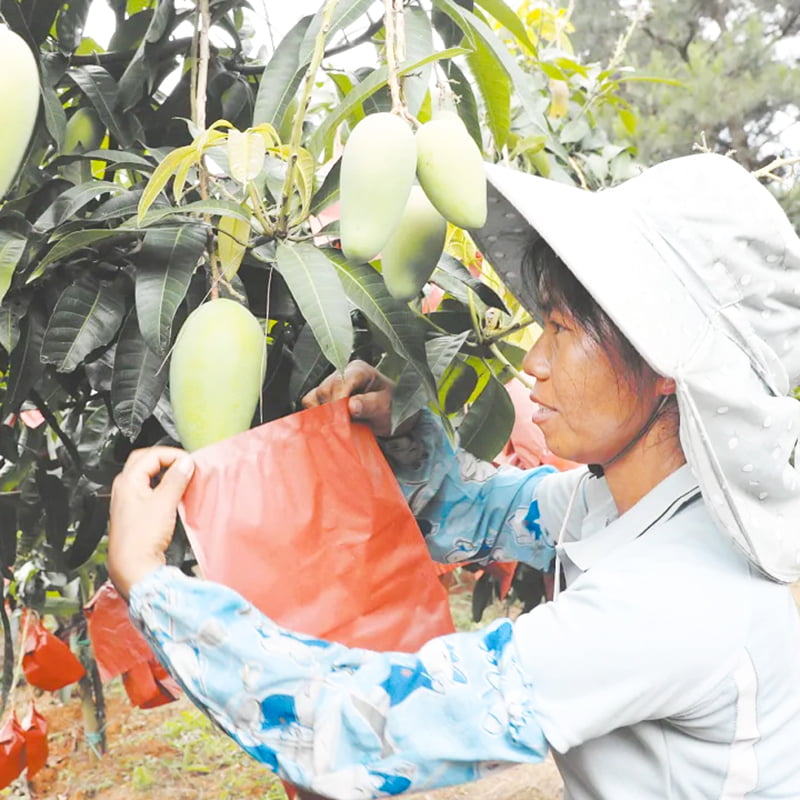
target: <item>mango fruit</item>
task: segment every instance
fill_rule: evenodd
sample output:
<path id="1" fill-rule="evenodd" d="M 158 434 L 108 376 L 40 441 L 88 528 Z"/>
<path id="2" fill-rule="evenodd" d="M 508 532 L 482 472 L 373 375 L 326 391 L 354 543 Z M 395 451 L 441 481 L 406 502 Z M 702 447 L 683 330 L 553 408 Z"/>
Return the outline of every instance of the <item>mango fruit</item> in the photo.
<path id="1" fill-rule="evenodd" d="M 21 37 L 5 25 L 0 24 L 0 97 L 2 104 L 4 121 L 0 128 L 0 199 L 4 196 L 14 179 L 25 155 L 38 113 L 40 94 L 40 84 L 37 64 L 31 49 Z"/>
<path id="2" fill-rule="evenodd" d="M 62 152 L 66 154 L 85 153 L 97 149 L 100 145 L 105 135 L 105 128 L 94 108 L 82 107 L 76 110 L 69 119 L 66 126 Z"/>
<path id="3" fill-rule="evenodd" d="M 182 326 L 171 356 L 169 381 L 171 404 L 180 441 L 187 450 L 192 451 L 245 431 L 249 428 L 258 403 L 266 367 L 266 339 L 260 323 L 246 307 L 230 299 L 220 298 L 204 303 L 191 313 Z"/>
<path id="4" fill-rule="evenodd" d="M 424 123 L 416 132 L 417 154 L 417 177 L 427 196 L 439 212 L 454 225 L 467 229 L 481 228 L 486 223 L 487 211 L 487 186 L 482 154 L 461 120 L 454 114 L 447 114 Z"/>
<path id="5" fill-rule="evenodd" d="M 402 300 L 410 300 L 417 296 L 435 268 L 443 251 L 448 223 L 431 203 L 421 187 L 414 185 L 411 190 L 404 212 L 394 232 L 382 250 L 381 257 L 382 272 L 387 289 L 393 297 Z"/>
<path id="6" fill-rule="evenodd" d="M 407 123 L 398 116 L 387 112 L 379 112 L 367 116 L 355 125 L 344 147 L 340 173 L 340 236 L 343 252 L 349 259 L 365 262 L 375 257 L 390 238 L 402 215 L 413 183 L 417 161 L 415 137 Z"/>

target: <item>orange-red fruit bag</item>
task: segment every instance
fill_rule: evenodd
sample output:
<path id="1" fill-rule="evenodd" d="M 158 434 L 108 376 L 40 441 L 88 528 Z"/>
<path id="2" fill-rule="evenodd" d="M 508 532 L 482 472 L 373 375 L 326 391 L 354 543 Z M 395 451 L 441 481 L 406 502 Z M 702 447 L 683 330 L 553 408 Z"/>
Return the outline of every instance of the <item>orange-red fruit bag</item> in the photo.
<path id="1" fill-rule="evenodd" d="M 38 620 L 33 622 L 28 632 L 23 659 L 23 669 L 27 682 L 34 687 L 49 691 L 55 691 L 76 682 L 86 674 L 85 669 L 68 645 L 44 628 Z"/>
<path id="2" fill-rule="evenodd" d="M 354 646 L 380 650 L 416 651 L 428 639 L 454 631 L 446 592 L 438 580 L 421 534 L 396 481 L 368 427 L 350 422 L 346 399 L 278 419 L 192 453 L 196 468 L 179 511 L 203 575 L 233 588 L 279 624 L 296 631 Z"/>

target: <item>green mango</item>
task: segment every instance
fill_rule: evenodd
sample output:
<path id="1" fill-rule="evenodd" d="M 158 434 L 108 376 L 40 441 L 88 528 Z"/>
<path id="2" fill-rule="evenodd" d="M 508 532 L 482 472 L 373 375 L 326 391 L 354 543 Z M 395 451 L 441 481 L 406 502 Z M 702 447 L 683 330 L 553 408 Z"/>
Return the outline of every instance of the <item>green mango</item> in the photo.
<path id="1" fill-rule="evenodd" d="M 457 115 L 449 114 L 424 123 L 417 131 L 417 176 L 420 184 L 435 207 L 452 224 L 465 229 L 478 229 L 485 224 L 487 216 L 487 192 L 485 168 L 480 150 Z"/>
<path id="2" fill-rule="evenodd" d="M 389 239 L 400 220 L 413 183 L 417 159 L 415 137 L 408 124 L 398 116 L 387 112 L 379 112 L 367 116 L 357 123 L 346 142 L 342 156 L 340 176 L 340 236 L 343 252 L 350 259 L 363 262 L 371 260 L 378 254 Z"/>
<path id="3" fill-rule="evenodd" d="M 387 289 L 396 299 L 409 300 L 417 296 L 430 277 L 439 260 L 445 244 L 447 223 L 443 216 L 436 210 L 420 186 L 414 185 L 411 190 L 404 212 L 394 232 L 382 250 L 381 257 L 382 272 Z"/>
<path id="4" fill-rule="evenodd" d="M 84 153 L 97 149 L 100 145 L 105 134 L 105 128 L 94 109 L 86 107 L 81 107 L 74 112 L 67 123 L 62 152 L 66 154 Z"/>
<path id="5" fill-rule="evenodd" d="M 187 450 L 192 451 L 248 430 L 258 403 L 266 367 L 266 344 L 264 332 L 256 317 L 244 306 L 232 300 L 221 298 L 205 303 L 191 313 L 180 330 L 170 361 L 170 397 L 175 421 L 181 442 Z"/>
<path id="6" fill-rule="evenodd" d="M 5 25 L 0 24 L 0 96 L 3 106 L 3 123 L 0 127 L 0 199 L 4 196 L 11 185 L 25 155 L 38 113 L 40 90 L 38 67 L 32 51 L 22 38 Z"/>

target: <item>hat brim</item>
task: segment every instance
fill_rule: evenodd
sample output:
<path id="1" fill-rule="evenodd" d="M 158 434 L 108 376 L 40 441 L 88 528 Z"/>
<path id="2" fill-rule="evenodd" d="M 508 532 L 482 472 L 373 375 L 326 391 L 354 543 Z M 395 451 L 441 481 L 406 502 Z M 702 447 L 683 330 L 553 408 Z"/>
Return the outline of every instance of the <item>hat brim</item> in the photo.
<path id="1" fill-rule="evenodd" d="M 471 233 L 479 248 L 506 285 L 528 311 L 539 318 L 539 298 L 523 271 L 527 251 L 538 238 L 543 238 L 651 366 L 662 375 L 673 376 L 681 359 L 709 331 L 708 317 L 679 278 L 675 263 L 665 270 L 664 261 L 677 262 L 681 257 L 659 237 L 634 205 L 618 189 L 591 192 L 498 165 L 487 165 L 488 190 L 488 213 L 486 225 Z"/>

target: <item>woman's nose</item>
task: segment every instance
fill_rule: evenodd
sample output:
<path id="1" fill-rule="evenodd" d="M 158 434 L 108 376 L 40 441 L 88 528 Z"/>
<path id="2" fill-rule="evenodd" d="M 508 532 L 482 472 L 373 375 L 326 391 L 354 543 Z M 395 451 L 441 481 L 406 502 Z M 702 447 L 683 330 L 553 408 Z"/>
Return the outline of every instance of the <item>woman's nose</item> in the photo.
<path id="1" fill-rule="evenodd" d="M 542 340 L 544 336 L 540 336 L 536 343 L 529 349 L 524 358 L 522 364 L 523 371 L 527 374 L 532 376 L 538 381 L 546 380 L 550 374 L 549 362 L 546 355 Z"/>

